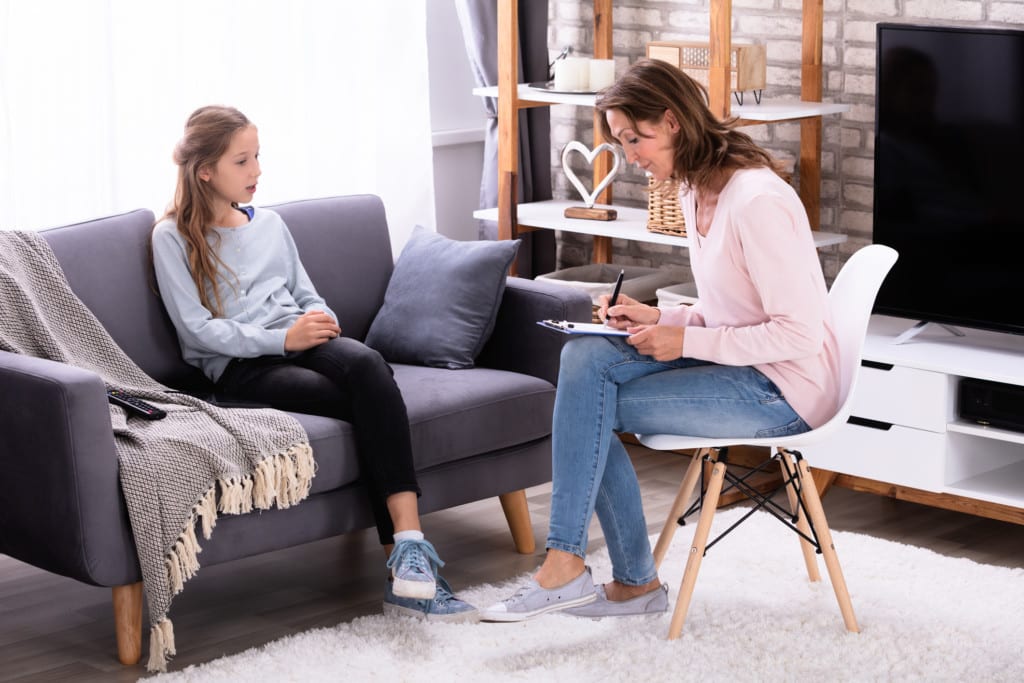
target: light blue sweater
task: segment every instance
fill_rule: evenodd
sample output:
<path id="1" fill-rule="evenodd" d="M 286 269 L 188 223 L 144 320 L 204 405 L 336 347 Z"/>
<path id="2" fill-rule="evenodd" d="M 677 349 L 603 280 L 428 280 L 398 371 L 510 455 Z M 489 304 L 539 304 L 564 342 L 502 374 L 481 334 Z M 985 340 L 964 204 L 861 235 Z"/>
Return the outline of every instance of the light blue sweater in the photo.
<path id="1" fill-rule="evenodd" d="M 177 332 L 184 360 L 201 369 L 213 382 L 218 379 L 231 359 L 285 355 L 284 343 L 287 331 L 298 317 L 311 310 L 321 310 L 338 319 L 316 291 L 301 263 L 295 244 L 283 220 L 273 210 L 256 208 L 249 224 L 234 228 L 213 228 L 207 240 L 232 272 L 219 274 L 218 283 L 224 308 L 224 316 L 217 318 L 202 304 L 189 270 L 186 244 L 172 219 L 163 220 L 154 228 L 152 244 L 156 279 L 165 306 Z"/>

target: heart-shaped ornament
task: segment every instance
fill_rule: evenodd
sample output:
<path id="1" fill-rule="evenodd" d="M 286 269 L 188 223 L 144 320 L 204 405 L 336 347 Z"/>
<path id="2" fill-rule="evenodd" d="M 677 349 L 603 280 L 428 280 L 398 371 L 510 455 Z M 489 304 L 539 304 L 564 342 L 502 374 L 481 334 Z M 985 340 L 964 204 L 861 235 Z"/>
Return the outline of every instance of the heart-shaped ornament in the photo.
<path id="1" fill-rule="evenodd" d="M 580 142 L 575 140 L 568 143 L 563 150 L 561 158 L 563 169 L 568 179 L 580 194 L 587 208 L 593 208 L 596 198 L 612 181 L 620 169 L 620 156 L 616 147 L 606 142 L 599 145 L 593 150 L 589 149 Z M 612 167 L 608 173 L 594 189 L 593 193 L 587 193 L 586 189 L 570 166 L 568 159 L 571 152 L 579 152 L 592 167 L 594 161 L 601 152 L 606 150 L 611 152 L 614 159 Z"/>

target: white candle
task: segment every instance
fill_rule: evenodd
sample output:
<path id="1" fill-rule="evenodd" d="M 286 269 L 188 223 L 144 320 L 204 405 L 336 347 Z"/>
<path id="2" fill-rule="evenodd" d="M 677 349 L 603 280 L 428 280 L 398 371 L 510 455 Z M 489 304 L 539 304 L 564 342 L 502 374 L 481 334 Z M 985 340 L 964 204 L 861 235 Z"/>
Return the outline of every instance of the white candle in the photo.
<path id="1" fill-rule="evenodd" d="M 573 65 L 569 63 L 567 59 L 560 59 L 555 62 L 554 71 L 554 89 L 558 91 L 565 91 L 574 89 L 575 83 L 575 69 Z"/>
<path id="2" fill-rule="evenodd" d="M 555 62 L 555 68 L 554 89 L 560 91 L 576 91 L 587 90 L 589 82 L 589 69 L 588 60 L 583 58 L 566 57 Z"/>
<path id="3" fill-rule="evenodd" d="M 576 83 L 574 90 L 581 91 L 587 91 L 589 88 L 589 60 L 585 58 L 572 58 L 575 69 L 576 77 L 575 81 Z"/>
<path id="4" fill-rule="evenodd" d="M 608 87 L 614 82 L 614 60 L 610 59 L 591 59 L 589 62 L 589 89 L 593 91 L 598 91 Z"/>

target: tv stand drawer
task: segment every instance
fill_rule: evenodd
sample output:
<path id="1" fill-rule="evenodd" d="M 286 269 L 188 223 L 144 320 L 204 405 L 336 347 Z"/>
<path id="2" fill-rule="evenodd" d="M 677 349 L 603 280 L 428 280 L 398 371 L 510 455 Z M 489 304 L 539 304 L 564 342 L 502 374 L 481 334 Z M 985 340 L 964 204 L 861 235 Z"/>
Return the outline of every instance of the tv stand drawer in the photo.
<path id="1" fill-rule="evenodd" d="M 861 367 L 853 407 L 853 414 L 864 418 L 936 432 L 945 431 L 951 398 L 949 377 L 942 373 L 866 361 Z"/>
<path id="2" fill-rule="evenodd" d="M 945 459 L 945 434 L 881 423 L 871 425 L 847 423 L 832 439 L 801 449 L 811 467 L 832 471 L 929 491 L 941 491 L 944 485 Z"/>

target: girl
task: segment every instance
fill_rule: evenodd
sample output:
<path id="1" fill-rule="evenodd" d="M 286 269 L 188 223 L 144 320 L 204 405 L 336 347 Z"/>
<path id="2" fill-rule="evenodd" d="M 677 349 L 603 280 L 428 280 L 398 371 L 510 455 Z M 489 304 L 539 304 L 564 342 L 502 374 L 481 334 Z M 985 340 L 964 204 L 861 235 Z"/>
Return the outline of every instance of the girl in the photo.
<path id="1" fill-rule="evenodd" d="M 604 138 L 618 142 L 628 159 L 660 181 L 680 181 L 679 198 L 690 237 L 690 261 L 700 298 L 695 305 L 658 309 L 621 295 L 610 308 L 606 296 L 598 313 L 614 327 L 629 330 L 629 337 L 595 336 L 570 340 L 562 352 L 553 424 L 553 489 L 546 558 L 533 580 L 510 598 L 483 611 L 482 619 L 513 622 L 556 610 L 589 617 L 661 613 L 668 609 L 666 589 L 657 578 L 635 471 L 616 432 L 765 437 L 798 434 L 825 423 L 838 409 L 838 349 L 826 306 L 827 291 L 805 211 L 795 191 L 776 174 L 771 157 L 743 133 L 718 120 L 708 108 L 706 90 L 680 70 L 662 61 L 640 60 L 602 94 L 597 102 Z M 595 588 L 584 565 L 588 526 L 595 511 L 604 533 L 613 567 L 613 581 Z"/>
<path id="2" fill-rule="evenodd" d="M 316 291 L 302 265 L 290 233 L 281 218 L 271 210 L 240 206 L 253 198 L 260 173 L 258 129 L 238 109 L 208 105 L 192 113 L 174 153 L 179 175 L 173 203 L 153 230 L 152 245 L 156 279 L 164 304 L 175 326 L 185 361 L 201 369 L 224 397 L 267 404 L 279 409 L 323 415 L 350 421 L 356 434 L 360 471 L 370 495 L 381 543 L 390 551 L 384 610 L 435 619 L 460 619 L 475 616 L 476 609 L 455 597 L 435 569 L 443 564 L 421 532 L 417 499 L 420 492 L 414 472 L 406 408 L 389 366 L 376 351 L 355 340 L 343 337 L 335 315 Z"/>

